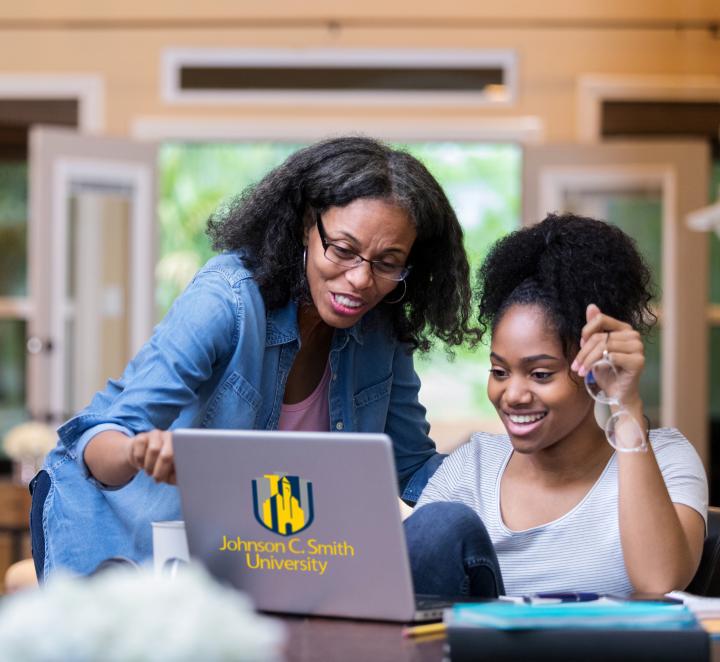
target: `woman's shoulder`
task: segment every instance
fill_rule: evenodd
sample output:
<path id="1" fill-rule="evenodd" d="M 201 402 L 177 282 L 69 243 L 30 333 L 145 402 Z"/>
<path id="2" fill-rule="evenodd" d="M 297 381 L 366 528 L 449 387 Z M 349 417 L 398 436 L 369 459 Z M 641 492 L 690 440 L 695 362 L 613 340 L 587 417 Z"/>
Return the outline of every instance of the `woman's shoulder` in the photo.
<path id="1" fill-rule="evenodd" d="M 654 450 L 663 449 L 667 447 L 688 447 L 693 448 L 691 443 L 677 428 L 662 427 L 664 428 L 654 428 L 649 430 L 649 438 Z"/>
<path id="2" fill-rule="evenodd" d="M 257 283 L 253 277 L 253 271 L 247 264 L 241 253 L 235 252 L 227 252 L 212 257 L 197 273 L 188 287 L 188 290 L 195 290 L 195 294 L 203 292 L 208 300 L 229 306 L 235 311 L 253 309 L 263 317 L 265 313 L 265 303 Z M 202 306 L 203 299 L 193 296 L 195 302 Z"/>
<path id="3" fill-rule="evenodd" d="M 208 260 L 202 268 L 197 273 L 196 278 L 206 276 L 212 274 L 217 274 L 227 281 L 229 285 L 234 286 L 243 281 L 252 281 L 253 275 L 253 271 L 247 264 L 242 254 L 235 252 L 227 252 L 215 256 Z"/>
<path id="4" fill-rule="evenodd" d="M 460 446 L 451 453 L 450 457 L 459 462 L 465 463 L 469 462 L 481 464 L 484 468 L 494 463 L 494 461 L 503 461 L 507 454 L 511 449 L 511 444 L 507 435 L 503 434 L 484 432 L 474 432 L 468 441 Z"/>
<path id="5" fill-rule="evenodd" d="M 650 431 L 650 439 L 656 459 L 672 501 L 689 506 L 701 514 L 707 523 L 708 489 L 707 477 L 703 463 L 697 451 L 688 439 L 678 429 L 668 428 L 661 428 Z"/>
<path id="6" fill-rule="evenodd" d="M 494 485 L 494 479 L 497 475 L 498 470 L 506 460 L 511 447 L 508 437 L 502 434 L 495 434 L 483 432 L 478 432 L 471 435 L 470 439 L 451 452 L 431 480 L 436 489 L 457 495 L 456 489 L 465 494 L 474 493 L 479 489 L 480 485 Z"/>
<path id="7" fill-rule="evenodd" d="M 250 270 L 240 254 L 231 252 L 214 256 L 197 272 L 182 294 L 176 299 L 158 329 L 167 329 L 172 333 L 177 333 L 179 328 L 193 328 L 202 329 L 204 338 L 226 338 L 228 352 L 236 344 L 244 325 L 256 323 L 259 329 L 264 327 L 267 312 L 265 308 L 264 300 Z"/>
<path id="8" fill-rule="evenodd" d="M 657 458 L 661 471 L 665 464 L 671 463 L 675 464 L 681 462 L 697 466 L 699 470 L 702 470 L 702 462 L 697 451 L 691 442 L 678 430 L 674 428 L 659 428 L 650 430 L 649 437 L 653 450 Z"/>
<path id="9" fill-rule="evenodd" d="M 472 434 L 468 443 L 478 450 L 488 451 L 505 452 L 511 448 L 511 443 L 507 434 L 503 433 L 495 433 L 479 431 Z"/>

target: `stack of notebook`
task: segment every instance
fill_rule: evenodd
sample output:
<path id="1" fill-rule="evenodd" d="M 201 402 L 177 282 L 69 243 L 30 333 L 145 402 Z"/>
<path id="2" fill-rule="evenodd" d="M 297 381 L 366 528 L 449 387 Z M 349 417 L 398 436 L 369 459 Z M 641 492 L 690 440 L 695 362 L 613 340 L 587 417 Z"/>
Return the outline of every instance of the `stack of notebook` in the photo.
<path id="1" fill-rule="evenodd" d="M 720 636 L 720 598 L 710 598 L 679 591 L 676 591 L 669 594 L 669 596 L 683 601 L 701 624 L 705 630 L 715 637 Z"/>
<path id="2" fill-rule="evenodd" d="M 514 660 L 592 661 L 627 660 L 710 662 L 710 638 L 685 605 L 648 602 L 623 602 L 600 600 L 594 602 L 550 604 L 513 604 L 502 602 L 489 602 L 473 604 L 458 604 L 446 612 L 449 653 L 452 662 L 486 659 L 495 661 Z"/>

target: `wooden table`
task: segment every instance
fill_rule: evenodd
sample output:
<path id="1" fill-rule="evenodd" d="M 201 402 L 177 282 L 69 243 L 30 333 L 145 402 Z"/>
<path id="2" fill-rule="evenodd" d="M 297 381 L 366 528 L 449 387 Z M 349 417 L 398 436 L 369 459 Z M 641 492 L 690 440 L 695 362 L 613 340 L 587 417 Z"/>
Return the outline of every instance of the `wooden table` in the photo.
<path id="1" fill-rule="evenodd" d="M 286 657 L 287 662 L 442 662 L 445 639 L 442 635 L 424 639 L 403 639 L 402 625 L 337 619 L 294 617 L 287 616 L 279 619 L 287 626 L 288 638 Z M 720 638 L 711 642 L 711 660 L 720 662 Z"/>
<path id="2" fill-rule="evenodd" d="M 286 656 L 287 662 L 440 662 L 443 656 L 444 635 L 423 639 L 407 639 L 402 637 L 402 625 L 395 624 L 322 618 L 289 617 L 280 618 L 288 630 L 288 642 Z"/>

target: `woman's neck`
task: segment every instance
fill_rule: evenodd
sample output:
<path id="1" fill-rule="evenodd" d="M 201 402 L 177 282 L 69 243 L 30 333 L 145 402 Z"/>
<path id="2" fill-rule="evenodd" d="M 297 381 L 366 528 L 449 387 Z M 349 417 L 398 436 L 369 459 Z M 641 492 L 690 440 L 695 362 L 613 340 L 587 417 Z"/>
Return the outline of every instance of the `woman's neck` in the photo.
<path id="1" fill-rule="evenodd" d="M 499 504 L 502 520 L 510 530 L 522 531 L 555 521 L 567 514 L 583 500 L 600 478 L 612 454 L 612 449 L 604 439 L 604 435 L 595 422 L 591 412 L 589 423 L 584 422 L 565 439 L 561 439 L 548 448 L 532 453 L 513 452 L 501 478 Z"/>
<path id="2" fill-rule="evenodd" d="M 284 404 L 294 404 L 300 402 L 309 396 L 320 382 L 326 366 L 334 330 L 322 320 L 314 306 L 308 305 L 298 309 L 298 324 L 300 339 L 300 347 L 288 376 L 283 400 Z"/>
<path id="3" fill-rule="evenodd" d="M 329 349 L 329 344 L 334 333 L 334 329 L 325 323 L 322 319 L 314 305 L 309 304 L 301 306 L 298 310 L 298 325 L 301 347 L 301 351 L 318 345 L 325 346 Z"/>
<path id="4" fill-rule="evenodd" d="M 588 413 L 579 426 L 564 438 L 559 440 L 550 447 L 534 453 L 523 454 L 515 452 L 511 459 L 514 470 L 541 482 L 546 485 L 564 485 L 578 481 L 596 480 L 612 456 L 613 450 L 606 440 L 604 431 L 598 426 L 591 406 Z"/>

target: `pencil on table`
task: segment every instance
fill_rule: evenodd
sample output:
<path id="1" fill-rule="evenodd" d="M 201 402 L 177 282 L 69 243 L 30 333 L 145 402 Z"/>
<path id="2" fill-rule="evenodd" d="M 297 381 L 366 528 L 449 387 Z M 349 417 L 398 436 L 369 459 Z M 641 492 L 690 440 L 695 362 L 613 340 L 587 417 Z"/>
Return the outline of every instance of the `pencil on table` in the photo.
<path id="1" fill-rule="evenodd" d="M 446 633 L 446 623 L 434 623 L 430 624 L 409 627 L 405 627 L 402 631 L 402 636 L 407 638 L 410 637 L 416 637 L 428 635 Z"/>

